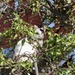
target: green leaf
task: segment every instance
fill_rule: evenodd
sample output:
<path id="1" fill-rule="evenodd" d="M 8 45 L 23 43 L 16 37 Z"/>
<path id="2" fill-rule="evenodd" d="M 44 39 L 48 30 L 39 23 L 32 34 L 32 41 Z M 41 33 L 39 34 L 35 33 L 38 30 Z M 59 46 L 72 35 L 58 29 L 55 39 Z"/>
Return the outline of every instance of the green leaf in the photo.
<path id="1" fill-rule="evenodd" d="M 24 61 L 20 63 L 21 68 L 22 67 L 26 67 L 27 63 L 27 61 Z"/>
<path id="2" fill-rule="evenodd" d="M 1 66 L 5 65 L 5 61 L 2 61 L 0 64 Z"/>
<path id="3" fill-rule="evenodd" d="M 24 45 L 25 41 L 25 39 L 23 39 L 22 42 L 22 47 Z"/>
<path id="4" fill-rule="evenodd" d="M 34 13 L 36 9 L 34 8 L 36 7 L 33 7 L 33 11 Z"/>
<path id="5" fill-rule="evenodd" d="M 0 37 L 0 42 L 1 44 L 2 40 Z"/>
<path id="6" fill-rule="evenodd" d="M 35 34 L 33 32 L 29 32 L 29 36 L 33 36 Z"/>
<path id="7" fill-rule="evenodd" d="M 11 72 L 14 73 L 14 72 L 16 69 L 17 68 L 13 68 Z"/>
<path id="8" fill-rule="evenodd" d="M 18 35 L 19 34 L 15 34 L 14 39 L 16 39 Z"/>
<path id="9" fill-rule="evenodd" d="M 71 0 L 67 0 L 68 3 L 71 3 Z"/>

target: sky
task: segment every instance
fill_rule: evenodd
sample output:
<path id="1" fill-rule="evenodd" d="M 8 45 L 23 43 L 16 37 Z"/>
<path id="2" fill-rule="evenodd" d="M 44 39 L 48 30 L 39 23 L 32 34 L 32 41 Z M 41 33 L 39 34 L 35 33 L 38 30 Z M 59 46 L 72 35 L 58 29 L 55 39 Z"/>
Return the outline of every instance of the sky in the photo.
<path id="1" fill-rule="evenodd" d="M 48 0 L 53 4 L 54 4 L 54 1 L 52 0 Z"/>
<path id="2" fill-rule="evenodd" d="M 53 28 L 55 25 L 55 23 L 53 22 L 49 24 L 48 27 Z"/>
<path id="3" fill-rule="evenodd" d="M 18 5 L 18 0 L 15 0 L 15 10 L 16 10 L 19 4 Z"/>

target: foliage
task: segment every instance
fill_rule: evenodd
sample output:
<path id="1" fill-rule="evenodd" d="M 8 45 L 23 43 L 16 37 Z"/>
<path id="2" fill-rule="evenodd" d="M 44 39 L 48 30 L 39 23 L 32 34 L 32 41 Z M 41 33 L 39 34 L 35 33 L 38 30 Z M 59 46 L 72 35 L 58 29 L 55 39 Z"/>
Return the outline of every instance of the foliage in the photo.
<path id="1" fill-rule="evenodd" d="M 14 47 L 17 41 L 18 43 L 18 40 L 21 40 L 19 39 L 23 38 L 27 36 L 31 36 L 29 37 L 33 36 L 34 32 L 33 28 L 29 27 L 30 23 L 29 25 L 26 21 L 25 23 L 22 19 L 21 20 L 18 14 L 14 13 L 12 14 L 14 14 L 14 18 L 13 19 L 11 28 L 9 28 L 5 29 L 5 33 L 4 31 L 3 35 L 5 38 L 9 38 L 9 43 L 12 44 Z M 12 41 L 14 41 L 13 44 L 12 43 Z M 18 39 L 17 39 L 17 38 L 18 38 Z"/>
<path id="2" fill-rule="evenodd" d="M 39 59 L 45 59 L 46 58 L 47 62 L 51 62 L 52 64 L 49 63 L 53 69 L 52 63 L 53 64 L 54 63 L 56 65 L 58 63 L 59 59 L 63 59 L 64 58 L 65 60 L 65 56 L 70 52 L 71 52 L 71 49 L 75 47 L 75 34 L 68 34 L 63 36 L 59 34 L 53 33 L 53 30 L 49 28 L 48 27 L 49 32 L 48 33 L 49 37 L 48 35 L 47 40 L 46 39 L 43 47 L 43 51 L 41 52 L 44 52 L 47 57 L 46 56 L 45 58 L 40 55 Z M 12 69 L 13 73 L 16 69 L 18 69 L 20 65 L 22 69 L 23 68 L 26 67 L 26 69 L 30 70 L 30 69 L 32 65 L 26 61 L 25 62 L 17 63 L 15 65 L 17 66 L 13 68 Z M 8 61 L 11 61 L 6 59 L 5 60 L 4 55 L 1 54 L 0 63 L 1 66 L 10 65 L 11 65 L 11 68 L 14 64 L 13 65 L 12 62 L 15 63 L 15 61 L 13 62 L 14 61 L 10 62 Z M 71 67 L 72 69 L 71 69 L 68 71 L 69 70 L 58 72 L 57 71 L 58 75 L 60 75 L 62 74 L 63 75 L 71 72 L 72 74 L 71 70 L 72 71 L 73 68 Z M 8 31 L 9 33 L 11 32 L 9 31 Z M 10 34 L 13 35 L 13 34 L 14 33 Z M 43 65 L 42 63 L 41 67 Z M 49 65 L 44 65 L 47 66 Z M 17 30 L 16 28 L 15 30 Z M 6 33 L 5 35 L 7 35 Z M 73 65 L 69 65 L 71 66 Z M 53 70 L 55 70 L 54 68 Z M 20 71 L 21 73 L 21 70 Z"/>
<path id="3" fill-rule="evenodd" d="M 6 30 L 2 33 L 4 34 L 1 33 L 1 37 L 8 38 L 8 45 L 10 43 L 13 48 L 14 48 L 16 44 L 18 41 L 19 40 L 22 38 L 26 37 L 27 36 L 31 37 L 32 35 L 33 37 L 34 32 L 33 28 L 30 28 L 29 25 L 31 25 L 25 22 L 21 19 L 20 18 L 18 14 L 14 13 L 13 12 L 14 16 L 11 28 L 4 29 Z M 20 72 L 20 73 L 24 70 L 26 70 L 28 73 L 30 71 L 33 65 L 31 64 L 33 63 L 30 63 L 27 61 L 22 62 L 18 63 L 16 63 L 16 61 L 9 59 L 7 59 L 6 55 L 4 55 L 0 52 L 1 53 L 0 56 L 0 64 L 1 68 L 5 68 L 5 71 L 8 66 L 8 69 L 11 69 L 11 73 L 14 73 L 16 70 Z M 32 40 L 31 38 L 30 40 Z M 13 40 L 13 44 L 12 42 Z M 18 39 L 17 40 L 17 38 L 18 38 Z M 1 50 L 0 49 L 0 51 L 1 51 Z M 19 69 L 19 67 L 20 67 L 20 68 Z"/>
<path id="4" fill-rule="evenodd" d="M 75 21 L 74 23 L 75 17 L 75 11 L 74 13 L 75 9 L 75 4 L 74 6 L 75 1 L 73 0 L 50 0 L 52 1 L 48 0 L 39 0 L 41 1 L 37 0 L 36 1 L 34 0 L 29 0 L 32 1 L 32 4 L 29 5 L 34 5 L 33 9 L 31 6 L 31 9 L 36 12 L 38 11 L 42 18 L 43 23 L 46 25 L 48 25 L 52 22 L 53 22 L 61 27 L 65 26 L 63 27 L 69 26 L 73 27 L 72 30 L 73 28 L 72 32 L 74 33 L 74 27 Z M 36 4 L 38 6 L 35 6 Z M 35 10 L 34 8 L 35 7 Z"/>
<path id="5" fill-rule="evenodd" d="M 47 50 L 46 54 L 47 52 L 48 56 L 49 54 L 53 61 L 55 60 L 57 60 L 60 58 L 62 59 L 62 58 L 71 51 L 71 49 L 75 47 L 75 34 L 68 34 L 64 36 L 63 36 L 60 34 L 58 34 L 54 33 L 54 34 L 50 32 L 48 32 L 48 36 L 49 35 L 46 41 L 46 44 L 44 45 L 45 49 L 46 52 Z M 67 37 L 68 37 L 68 38 L 67 39 Z M 56 62 L 57 61 L 55 61 L 55 62 Z"/>
<path id="6" fill-rule="evenodd" d="M 39 13 L 42 18 L 42 20 L 45 25 L 49 25 L 51 22 L 55 22 L 54 23 L 59 25 L 60 26 L 72 26 L 72 32 L 74 33 L 75 27 L 75 4 L 74 6 L 75 1 L 73 0 L 52 0 L 55 2 L 53 3 L 52 3 L 48 0 L 28 0 L 29 4 L 28 2 L 25 7 L 22 8 L 21 6 L 22 4 L 24 5 L 23 1 L 22 3 L 21 1 L 23 0 L 18 1 L 20 2 L 19 10 L 19 12 L 21 7 L 25 13 L 25 10 L 30 9 L 31 9 L 33 14 L 35 13 L 35 14 Z M 62 71 L 57 70 L 60 72 L 55 71 L 56 67 L 54 68 L 53 63 L 56 66 L 56 65 L 59 61 L 61 59 L 66 59 L 65 57 L 70 51 L 71 53 L 71 49 L 75 47 L 75 34 L 69 33 L 70 34 L 63 35 L 55 33 L 54 33 L 52 29 L 48 28 L 47 27 L 48 31 L 49 32 L 45 32 L 48 34 L 47 40 L 46 38 L 42 51 L 43 49 L 42 54 L 41 56 L 40 54 L 39 59 L 39 60 L 47 58 L 46 59 L 46 61 L 50 63 L 47 65 L 51 65 L 51 66 L 55 75 L 56 75 L 55 73 L 57 73 L 57 75 L 68 75 L 66 74 L 73 75 L 72 72 L 75 74 L 74 69 L 75 68 L 72 64 L 68 66 L 71 67 L 65 71 L 61 70 Z M 0 32 L 0 37 L 2 36 L 9 39 L 9 43 L 14 47 L 17 41 L 22 38 L 28 36 L 30 37 L 33 36 L 34 32 L 33 28 L 29 28 L 30 24 L 27 23 L 22 20 L 18 14 L 14 13 L 12 14 L 14 14 L 14 18 L 12 20 L 12 24 L 11 28 L 6 29 L 4 33 L 2 35 Z M 10 71 L 14 73 L 18 68 L 18 71 L 22 72 L 23 70 L 21 69 L 25 68 L 27 71 L 31 70 L 32 64 L 28 63 L 27 61 L 23 62 L 17 63 L 14 61 L 10 59 L 6 59 L 6 56 L 2 54 L 1 53 L 0 51 L 0 66 L 5 68 L 6 67 L 13 69 Z M 46 57 L 45 58 L 42 56 L 44 53 Z M 8 3 L 9 0 L 7 0 Z M 43 65 L 42 63 L 41 67 Z M 1 42 L 1 38 L 0 40 Z M 46 64 L 45 66 L 47 66 Z M 3 0 L 0 0 L 1 1 Z"/>
<path id="7" fill-rule="evenodd" d="M 67 74 L 71 75 L 74 73 L 75 75 L 74 69 L 75 65 L 71 63 L 73 62 L 72 61 L 68 62 L 68 67 L 67 69 L 65 64 L 65 69 L 63 68 L 57 68 L 57 64 L 61 61 L 59 60 L 66 60 L 66 55 L 68 55 L 71 51 L 72 53 L 72 49 L 75 48 L 75 34 L 72 34 L 70 33 L 63 36 L 60 34 L 54 33 L 52 29 L 48 28 L 48 33 L 47 31 L 48 36 L 46 40 L 45 41 L 43 48 L 43 51 L 42 52 L 44 56 L 41 55 L 39 59 L 39 60 L 42 59 L 40 60 L 44 59 L 43 60 L 42 62 L 41 60 L 41 64 L 43 61 L 43 65 L 42 63 L 40 66 L 42 67 L 44 65 L 44 67 L 46 66 L 47 67 L 51 66 L 49 67 L 53 70 L 53 74 L 56 75 L 67 75 Z M 44 61 L 45 62 L 46 62 L 45 66 L 44 64 Z M 72 72 L 73 70 L 73 73 Z"/>
<path id="8" fill-rule="evenodd" d="M 26 72 L 29 72 L 31 70 L 32 64 L 31 64 L 28 62 L 27 61 L 23 62 L 17 63 L 11 59 L 7 59 L 6 57 L 7 56 L 0 53 L 0 71 L 1 69 L 0 74 L 2 74 L 1 71 L 3 71 L 4 68 L 4 75 L 6 70 L 7 71 L 6 75 L 10 73 L 14 75 L 14 73 L 15 75 L 17 71 L 17 75 L 18 74 L 22 72 L 24 71 L 22 70 L 26 70 Z M 9 72 L 9 70 L 10 70 L 10 71 Z M 19 70 L 19 73 L 18 72 Z"/>
<path id="9" fill-rule="evenodd" d="M 57 71 L 53 74 L 56 75 L 74 75 L 75 73 L 74 69 L 75 71 L 75 66 L 71 66 L 73 67 L 69 67 L 67 70 L 66 68 L 64 69 L 59 68 L 59 69 L 58 73 Z"/>

